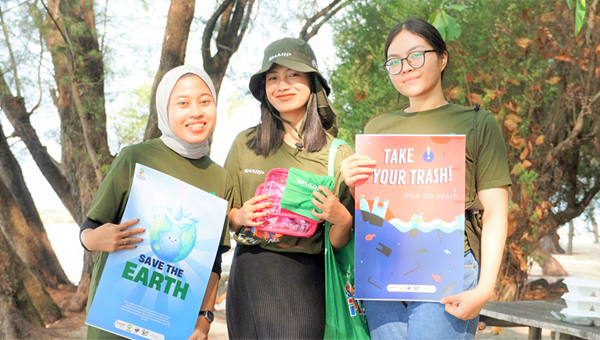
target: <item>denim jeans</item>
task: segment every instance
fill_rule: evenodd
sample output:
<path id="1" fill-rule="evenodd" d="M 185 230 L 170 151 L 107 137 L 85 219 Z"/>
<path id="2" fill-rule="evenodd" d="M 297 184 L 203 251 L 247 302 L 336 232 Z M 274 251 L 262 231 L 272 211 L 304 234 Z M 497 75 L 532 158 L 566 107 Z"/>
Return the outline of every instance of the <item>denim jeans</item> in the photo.
<path id="1" fill-rule="evenodd" d="M 474 339 L 479 317 L 465 321 L 457 318 L 447 313 L 444 305 L 437 302 L 389 301 L 364 300 L 365 312 L 367 316 L 371 339 Z M 479 273 L 479 266 L 471 250 L 464 253 L 464 290 L 474 289 L 477 285 Z"/>

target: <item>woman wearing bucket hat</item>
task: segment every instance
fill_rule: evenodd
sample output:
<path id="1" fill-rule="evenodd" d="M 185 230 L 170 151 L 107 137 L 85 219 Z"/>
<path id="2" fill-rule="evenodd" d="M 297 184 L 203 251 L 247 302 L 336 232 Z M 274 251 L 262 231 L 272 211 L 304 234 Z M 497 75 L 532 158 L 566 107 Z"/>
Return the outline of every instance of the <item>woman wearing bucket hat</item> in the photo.
<path id="1" fill-rule="evenodd" d="M 409 107 L 382 115 L 369 122 L 364 129 L 366 134 L 463 134 L 467 136 L 466 151 L 466 177 L 467 216 L 472 216 L 465 222 L 463 292 L 442 298 L 440 302 L 364 300 L 371 339 L 474 339 L 480 310 L 492 295 L 495 286 L 507 232 L 508 188 L 511 184 L 506 150 L 501 131 L 493 115 L 487 111 L 452 104 L 445 100 L 442 85 L 442 77 L 449 60 L 449 54 L 445 43 L 435 27 L 421 19 L 410 19 L 391 28 L 385 46 L 385 65 L 392 84 L 400 94 L 409 98 Z M 342 170 L 346 183 L 353 188 L 356 182 L 371 177 L 376 162 L 363 155 L 355 155 L 345 160 Z"/>
<path id="2" fill-rule="evenodd" d="M 208 155 L 208 138 L 216 124 L 216 105 L 214 85 L 206 72 L 194 66 L 184 65 L 175 68 L 166 73 L 158 86 L 156 100 L 161 137 L 124 148 L 112 163 L 105 178 L 100 186 L 80 231 L 80 240 L 83 247 L 88 251 L 101 250 L 93 270 L 87 307 L 88 312 L 93 301 L 109 253 L 126 249 L 134 249 L 142 239 L 136 236 L 146 231 L 142 228 L 126 229 L 138 223 L 139 219 L 120 222 L 131 188 L 136 162 L 155 169 L 228 201 L 231 206 L 233 189 L 231 178 L 223 168 L 212 161 Z M 228 224 L 226 219 L 222 232 L 221 241 L 201 306 L 201 311 L 190 339 L 198 339 L 207 337 L 213 317 L 212 311 L 215 302 L 218 283 L 221 272 L 221 255 L 230 248 Z M 117 335 L 94 327 L 88 326 L 87 339 L 122 339 Z M 164 334 L 168 339 L 170 334 Z"/>
<path id="3" fill-rule="evenodd" d="M 238 244 L 236 249 L 228 283 L 227 302 L 227 324 L 230 338 L 280 339 L 287 338 L 323 338 L 325 321 L 324 237 L 328 237 L 336 250 L 342 248 L 351 238 L 352 214 L 354 202 L 338 170 L 336 174 L 333 193 L 322 185 L 318 189 L 324 194 L 314 191 L 312 201 L 322 213 L 313 212 L 315 217 L 329 221 L 332 226 L 329 235 L 324 235 L 324 228 L 321 224 L 312 236 L 300 237 L 264 232 L 254 227 L 261 225 L 255 219 L 267 216 L 268 212 L 256 212 L 271 205 L 263 202 L 268 196 L 255 196 L 256 189 L 265 179 L 270 170 L 276 168 L 295 168 L 319 175 L 327 175 L 329 150 L 337 132 L 337 115 L 327 97 L 330 91 L 327 82 L 317 69 L 317 61 L 311 48 L 304 40 L 285 38 L 271 43 L 265 50 L 261 69 L 252 76 L 249 86 L 253 95 L 261 104 L 261 122 L 256 126 L 239 134 L 231 148 L 225 164 L 234 182 L 234 201 L 230 216 L 230 227 Z M 342 160 L 354 153 L 349 145 L 341 145 L 336 155 L 335 170 L 339 169 Z"/>

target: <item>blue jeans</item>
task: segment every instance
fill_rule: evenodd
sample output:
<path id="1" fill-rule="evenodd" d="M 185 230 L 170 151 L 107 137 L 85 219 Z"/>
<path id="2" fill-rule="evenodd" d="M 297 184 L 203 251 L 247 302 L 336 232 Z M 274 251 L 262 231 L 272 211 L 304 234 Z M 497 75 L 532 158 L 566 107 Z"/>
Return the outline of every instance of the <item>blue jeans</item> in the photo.
<path id="1" fill-rule="evenodd" d="M 474 339 L 479 317 L 465 321 L 457 318 L 447 313 L 444 305 L 437 302 L 389 301 L 364 300 L 364 303 L 371 339 Z M 477 285 L 479 273 L 479 266 L 471 250 L 464 253 L 464 290 L 474 289 Z"/>

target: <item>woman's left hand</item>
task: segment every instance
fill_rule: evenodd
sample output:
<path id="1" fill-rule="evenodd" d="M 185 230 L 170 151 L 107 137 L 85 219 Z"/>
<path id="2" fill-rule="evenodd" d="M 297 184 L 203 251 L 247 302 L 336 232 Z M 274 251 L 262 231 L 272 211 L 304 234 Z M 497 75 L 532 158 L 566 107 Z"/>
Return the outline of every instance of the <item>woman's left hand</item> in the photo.
<path id="1" fill-rule="evenodd" d="M 197 321 L 194 331 L 190 337 L 189 336 L 188 340 L 206 340 L 208 339 L 208 335 L 210 328 L 210 324 L 203 315 L 199 315 Z"/>
<path id="2" fill-rule="evenodd" d="M 465 291 L 452 296 L 448 296 L 441 299 L 440 303 L 445 304 L 445 310 L 450 314 L 462 320 L 469 320 L 474 318 L 479 314 L 485 303 L 489 300 L 490 296 L 477 288 Z"/>
<path id="3" fill-rule="evenodd" d="M 321 192 L 317 191 L 313 191 L 314 198 L 312 198 L 312 203 L 323 213 L 318 213 L 314 208 L 312 213 L 315 217 L 329 221 L 332 225 L 341 226 L 352 223 L 352 216 L 345 207 L 338 199 L 327 187 L 319 186 L 318 188 Z"/>

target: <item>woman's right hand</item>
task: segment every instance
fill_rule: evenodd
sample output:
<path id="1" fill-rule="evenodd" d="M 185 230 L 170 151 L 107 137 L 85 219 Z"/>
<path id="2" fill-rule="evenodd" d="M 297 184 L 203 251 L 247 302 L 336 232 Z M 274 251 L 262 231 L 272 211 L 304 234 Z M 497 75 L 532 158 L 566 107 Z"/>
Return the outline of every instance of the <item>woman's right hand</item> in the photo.
<path id="1" fill-rule="evenodd" d="M 143 228 L 126 229 L 138 223 L 140 219 L 136 219 L 130 220 L 117 225 L 110 223 L 104 224 L 95 229 L 86 229 L 82 231 L 81 238 L 82 242 L 88 250 L 93 251 L 100 250 L 98 251 L 113 252 L 125 249 L 134 249 L 138 246 L 131 244 L 142 242 L 143 238 L 132 238 L 131 236 L 145 232 Z"/>
<path id="2" fill-rule="evenodd" d="M 350 156 L 342 161 L 340 171 L 343 177 L 346 184 L 350 190 L 352 197 L 356 196 L 355 195 L 355 186 L 358 181 L 365 180 L 369 178 L 373 172 L 374 168 L 378 161 L 372 159 L 367 156 L 355 154 Z"/>
<path id="3" fill-rule="evenodd" d="M 245 202 L 242 207 L 238 209 L 236 208 L 231 209 L 229 216 L 231 229 L 235 232 L 244 226 L 250 226 L 252 227 L 260 225 L 265 222 L 254 222 L 254 220 L 261 217 L 265 217 L 269 215 L 269 211 L 257 212 L 256 211 L 272 206 L 272 202 L 261 202 L 271 197 L 268 195 L 260 195 L 252 198 Z"/>

